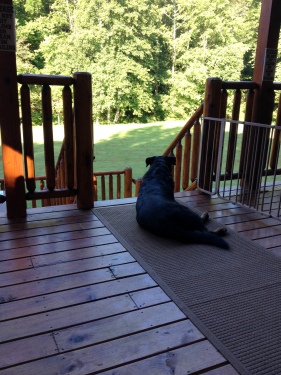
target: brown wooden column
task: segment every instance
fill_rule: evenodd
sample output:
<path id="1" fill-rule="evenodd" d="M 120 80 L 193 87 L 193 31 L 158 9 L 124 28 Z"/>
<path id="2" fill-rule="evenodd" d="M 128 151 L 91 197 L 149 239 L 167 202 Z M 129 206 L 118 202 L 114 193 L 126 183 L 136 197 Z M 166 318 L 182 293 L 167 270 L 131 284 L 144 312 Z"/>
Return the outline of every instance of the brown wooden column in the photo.
<path id="1" fill-rule="evenodd" d="M 0 41 L 0 121 L 2 144 L 2 150 L 4 174 L 7 204 L 7 215 L 9 218 L 18 217 L 22 217 L 26 215 L 26 207 L 23 166 L 22 150 L 20 130 L 19 105 L 18 99 L 17 82 L 16 56 L 15 49 L 16 45 L 15 38 L 14 11 L 12 0 L 0 0 L 0 19 L 1 25 L 7 26 L 1 28 Z"/>
<path id="2" fill-rule="evenodd" d="M 216 153 L 215 147 L 216 143 L 216 136 L 219 125 L 217 121 L 211 120 L 204 120 L 204 126 L 202 134 L 201 151 L 199 167 L 198 174 L 198 187 L 203 190 L 208 192 L 212 192 L 212 184 L 214 168 L 217 160 L 214 160 Z M 207 117 L 220 118 L 221 94 L 222 84 L 222 80 L 217 78 L 209 78 L 206 82 L 204 105 L 204 109 L 203 116 Z"/>
<path id="3" fill-rule="evenodd" d="M 281 16 L 281 0 L 263 0 L 262 3 L 259 27 L 254 70 L 253 79 L 254 82 L 258 83 L 259 87 L 255 96 L 252 118 L 252 122 L 271 124 L 274 101 L 274 95 L 272 85 L 274 79 L 276 63 L 278 44 L 280 32 Z"/>
<path id="4" fill-rule="evenodd" d="M 251 121 L 256 123 L 267 124 L 271 124 L 274 105 L 274 96 L 273 83 L 275 74 L 281 19 L 281 0 L 263 0 L 262 2 L 259 27 L 254 70 L 253 81 L 258 84 L 258 88 L 255 92 Z M 255 194 L 259 189 L 263 171 L 265 164 L 266 153 L 261 154 L 261 149 L 267 149 L 269 133 L 268 129 L 262 128 L 255 129 L 250 132 L 248 149 L 249 153 L 248 163 L 245 173 L 246 178 L 243 185 L 248 194 Z"/>
<path id="5" fill-rule="evenodd" d="M 89 209 L 93 207 L 94 196 L 93 181 L 93 133 L 92 110 L 92 94 L 91 73 L 74 73 L 74 111 L 75 123 L 76 145 L 76 167 L 77 189 L 77 207 L 81 209 Z"/>

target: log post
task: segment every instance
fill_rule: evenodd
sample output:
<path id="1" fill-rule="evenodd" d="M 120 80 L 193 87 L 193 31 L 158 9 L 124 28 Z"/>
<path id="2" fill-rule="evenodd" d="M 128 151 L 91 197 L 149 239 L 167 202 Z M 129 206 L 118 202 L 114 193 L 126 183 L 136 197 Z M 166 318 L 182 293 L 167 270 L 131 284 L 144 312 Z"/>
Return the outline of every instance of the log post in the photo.
<path id="1" fill-rule="evenodd" d="M 182 146 L 181 141 L 179 141 L 176 147 L 176 163 L 174 177 L 174 190 L 175 192 L 179 192 L 180 190 L 181 177 L 182 163 Z"/>
<path id="2" fill-rule="evenodd" d="M 258 34 L 253 81 L 259 84 L 259 88 L 255 96 L 252 117 L 252 122 L 267 124 L 271 124 L 274 101 L 273 83 L 275 75 L 275 71 L 277 59 L 278 45 L 280 31 L 281 15 L 281 4 L 280 0 L 263 0 L 262 3 L 261 11 Z"/>
<path id="3" fill-rule="evenodd" d="M 189 183 L 190 170 L 191 150 L 191 142 L 192 136 L 191 138 L 190 130 L 188 130 L 185 135 L 184 140 L 184 146 L 183 165 L 183 170 L 182 185 L 182 189 L 184 190 L 188 187 Z"/>
<path id="4" fill-rule="evenodd" d="M 135 181 L 135 197 L 138 197 L 139 192 L 142 182 L 142 178 L 137 178 Z"/>
<path id="5" fill-rule="evenodd" d="M 201 150 L 201 154 L 199 166 L 198 177 L 198 187 L 202 190 L 208 192 L 212 192 L 212 180 L 214 169 L 214 165 L 216 165 L 216 161 L 214 159 L 214 152 L 217 123 L 217 121 L 209 120 L 204 120 L 204 125 L 202 135 Z M 208 117 L 219 118 L 220 116 L 221 93 L 222 85 L 222 80 L 218 78 L 208 78 L 206 82 L 205 96 L 204 105 L 204 111 L 203 116 Z"/>
<path id="6" fill-rule="evenodd" d="M 7 213 L 8 218 L 21 217 L 26 216 L 26 206 L 22 150 L 20 128 L 19 106 L 17 84 L 16 52 L 15 29 L 15 15 L 12 0 L 0 0 L 1 9 L 0 14 L 0 19 L 6 19 L 5 27 L 1 29 L 0 40 L 0 121 L 2 144 L 2 153 L 4 174 L 6 195 Z"/>
<path id="7" fill-rule="evenodd" d="M 76 163 L 77 185 L 77 207 L 81 209 L 89 209 L 93 207 L 93 198 L 94 194 L 93 189 L 93 133 L 92 110 L 92 94 L 91 77 L 90 73 L 74 73 L 74 110 L 76 142 Z"/>
<path id="8" fill-rule="evenodd" d="M 251 121 L 255 123 L 267 124 L 271 125 L 274 106 L 274 95 L 273 84 L 277 59 L 278 45 L 280 31 L 281 17 L 281 4 L 280 0 L 263 0 L 261 10 L 258 34 L 253 81 L 257 83 L 259 87 L 255 94 L 254 99 Z M 246 178 L 243 186 L 247 193 L 252 192 L 255 194 L 258 190 L 261 182 L 262 175 L 262 171 L 265 165 L 266 152 L 268 144 L 269 130 L 262 128 L 257 128 L 252 131 L 249 140 L 249 162 L 246 168 Z M 262 145 L 265 145 L 265 153 L 260 152 Z M 247 177 L 252 175 L 252 179 Z"/>
<path id="9" fill-rule="evenodd" d="M 201 127 L 201 125 L 198 119 L 196 119 L 194 123 L 193 130 L 192 150 L 191 176 L 190 175 L 191 183 L 195 181 L 197 177 L 200 148 Z"/>
<path id="10" fill-rule="evenodd" d="M 124 169 L 124 198 L 128 198 L 132 197 L 132 168 L 130 167 L 128 167 Z"/>
<path id="11" fill-rule="evenodd" d="M 47 188 L 51 191 L 55 189 L 55 183 L 56 175 L 55 170 L 54 147 L 53 137 L 52 118 L 52 108 L 51 89 L 49 85 L 43 85 L 41 95 L 42 93 L 42 111 L 43 123 L 44 145 L 45 166 L 46 174 L 46 182 Z"/>

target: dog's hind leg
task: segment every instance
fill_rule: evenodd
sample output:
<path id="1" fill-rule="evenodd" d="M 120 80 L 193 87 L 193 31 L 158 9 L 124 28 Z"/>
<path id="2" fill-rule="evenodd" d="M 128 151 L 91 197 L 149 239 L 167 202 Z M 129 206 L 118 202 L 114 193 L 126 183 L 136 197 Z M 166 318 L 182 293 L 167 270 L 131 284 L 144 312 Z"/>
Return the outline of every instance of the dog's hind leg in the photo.
<path id="1" fill-rule="evenodd" d="M 202 219 L 204 224 L 208 222 L 209 218 L 209 213 L 206 211 L 202 213 L 201 218 Z"/>
<path id="2" fill-rule="evenodd" d="M 213 233 L 221 237 L 225 236 L 227 233 L 227 228 L 225 227 L 219 227 L 211 231 Z"/>
<path id="3" fill-rule="evenodd" d="M 211 231 L 213 233 L 221 237 L 225 236 L 227 233 L 227 228 L 225 227 L 219 227 Z M 208 222 L 209 218 L 209 213 L 206 211 L 202 213 L 201 218 L 202 219 L 204 224 L 206 224 Z"/>

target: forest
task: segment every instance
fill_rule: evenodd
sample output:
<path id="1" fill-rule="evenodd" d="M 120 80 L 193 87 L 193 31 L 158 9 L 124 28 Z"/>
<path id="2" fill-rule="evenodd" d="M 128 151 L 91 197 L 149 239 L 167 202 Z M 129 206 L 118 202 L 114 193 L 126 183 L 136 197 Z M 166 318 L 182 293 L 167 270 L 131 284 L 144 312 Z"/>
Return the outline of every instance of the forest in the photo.
<path id="1" fill-rule="evenodd" d="M 97 123 L 143 123 L 171 119 L 184 119 L 199 106 L 204 97 L 205 82 L 207 77 L 219 77 L 225 80 L 247 80 L 252 78 L 260 10 L 261 0 L 88 0 L 14 0 L 16 15 L 17 53 L 17 65 L 18 73 L 25 73 L 71 75 L 75 72 L 90 72 L 92 76 L 93 102 L 93 120 Z M 57 103 L 55 116 L 60 117 L 60 98 L 54 89 L 53 98 Z M 33 98 L 41 94 L 34 88 Z M 36 123 L 40 123 L 40 115 L 32 120 Z M 279 63 L 276 76 L 281 76 Z M 36 99 L 34 107 L 36 113 Z"/>

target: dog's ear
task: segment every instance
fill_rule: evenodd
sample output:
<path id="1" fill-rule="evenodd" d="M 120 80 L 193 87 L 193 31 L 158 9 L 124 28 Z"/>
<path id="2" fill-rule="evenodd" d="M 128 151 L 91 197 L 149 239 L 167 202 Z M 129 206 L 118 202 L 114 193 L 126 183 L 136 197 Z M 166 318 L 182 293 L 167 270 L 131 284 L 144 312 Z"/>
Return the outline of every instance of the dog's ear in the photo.
<path id="1" fill-rule="evenodd" d="M 176 157 L 172 156 L 168 157 L 166 158 L 168 159 L 166 159 L 170 165 L 170 166 L 175 165 L 176 165 Z"/>
<path id="2" fill-rule="evenodd" d="M 146 159 L 146 168 L 147 166 L 152 164 L 156 157 L 157 156 L 152 156 L 154 157 L 150 157 Z"/>

